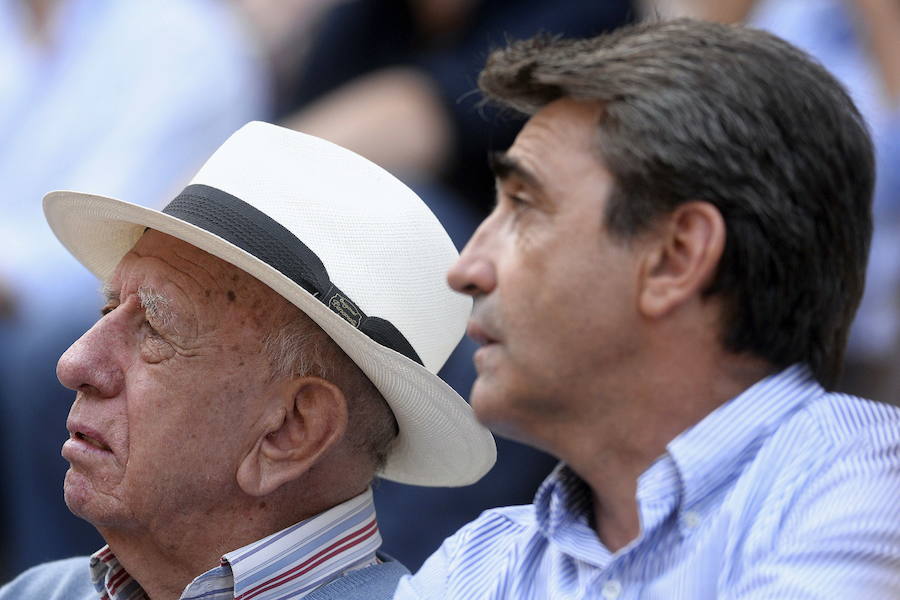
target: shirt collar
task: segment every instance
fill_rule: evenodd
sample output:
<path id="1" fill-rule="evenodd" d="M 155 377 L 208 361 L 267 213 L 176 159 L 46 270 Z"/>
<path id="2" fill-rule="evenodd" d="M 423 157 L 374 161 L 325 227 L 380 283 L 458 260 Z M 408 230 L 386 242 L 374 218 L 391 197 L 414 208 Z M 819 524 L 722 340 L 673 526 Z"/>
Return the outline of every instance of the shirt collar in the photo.
<path id="1" fill-rule="evenodd" d="M 101 599 L 122 600 L 145 598 L 145 594 L 138 584 L 125 570 L 112 552 L 107 544 L 90 557 L 90 566 L 92 582 Z"/>
<path id="2" fill-rule="evenodd" d="M 761 380 L 715 410 L 698 423 L 681 433 L 667 445 L 667 453 L 674 463 L 678 473 L 682 490 L 681 509 L 689 510 L 716 489 L 737 476 L 743 466 L 755 456 L 760 446 L 786 417 L 825 392 L 814 379 L 807 366 L 797 364 Z"/>
<path id="3" fill-rule="evenodd" d="M 591 504 L 591 493 L 587 485 L 565 463 L 559 463 L 538 489 L 534 502 L 538 525 L 544 533 L 546 537 L 550 538 L 563 527 L 572 521 L 581 517 L 587 518 L 587 514 Z"/>
<path id="4" fill-rule="evenodd" d="M 375 553 L 381 544 L 371 489 L 318 515 L 222 556 L 220 566 L 200 575 L 185 590 L 181 598 L 205 597 L 219 598 L 218 593 L 225 593 L 224 597 L 245 600 L 269 600 L 289 595 L 299 598 L 347 572 L 377 563 Z M 144 592 L 122 567 L 109 547 L 105 546 L 91 557 L 92 580 L 101 598 L 107 597 L 112 600 L 132 600 L 145 597 Z"/>
<path id="5" fill-rule="evenodd" d="M 599 568 L 605 568 L 613 556 L 600 541 L 590 523 L 592 500 L 591 491 L 585 482 L 565 464 L 560 463 L 539 488 L 534 501 L 536 523 L 543 536 L 557 546 L 562 553 Z"/>
<path id="6" fill-rule="evenodd" d="M 638 479 L 637 492 L 642 531 L 641 537 L 664 520 L 674 509 L 689 510 L 718 487 L 734 478 L 745 463 L 751 459 L 772 430 L 790 414 L 825 392 L 813 378 L 808 368 L 802 365 L 795 365 L 761 380 L 715 410 L 698 423 L 681 433 L 667 445 L 667 452 L 653 463 Z M 561 463 L 548 477 L 539 489 L 534 500 L 536 522 L 544 536 L 560 545 L 560 549 L 569 554 L 599 565 L 607 563 L 611 555 L 599 541 L 590 526 L 591 492 L 587 485 L 567 466 Z"/>

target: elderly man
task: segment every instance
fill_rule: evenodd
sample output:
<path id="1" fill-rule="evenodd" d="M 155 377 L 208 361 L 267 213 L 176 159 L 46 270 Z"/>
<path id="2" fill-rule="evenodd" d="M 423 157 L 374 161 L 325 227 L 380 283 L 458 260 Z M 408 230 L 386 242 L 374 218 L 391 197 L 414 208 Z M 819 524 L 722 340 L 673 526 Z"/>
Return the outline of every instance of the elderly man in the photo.
<path id="1" fill-rule="evenodd" d="M 422 485 L 461 485 L 478 479 L 494 462 L 493 441 L 457 395 L 434 374 L 461 337 L 471 306 L 448 289 L 442 274 L 458 255 L 442 227 L 416 196 L 390 175 L 357 155 L 321 140 L 263 123 L 251 123 L 235 134 L 215 153 L 184 192 L 160 212 L 101 197 L 69 192 L 53 192 L 44 200 L 48 221 L 63 244 L 104 282 L 106 300 L 100 320 L 63 355 L 58 364 L 59 380 L 77 392 L 67 423 L 65 498 L 71 510 L 97 527 L 109 544 L 92 556 L 35 567 L 0 591 L 0 598 L 84 599 L 183 598 L 389 598 L 404 568 L 377 552 L 380 541 L 369 485 L 375 475 Z"/>
<path id="2" fill-rule="evenodd" d="M 483 344 L 474 357 L 479 375 L 470 398 L 477 417 L 495 431 L 547 450 L 563 461 L 528 506 L 491 510 L 447 540 L 414 577 L 401 580 L 397 598 L 625 598 L 629 599 L 900 598 L 900 409 L 828 391 L 838 372 L 847 331 L 861 294 L 871 227 L 872 149 L 865 125 L 848 96 L 827 72 L 789 44 L 760 31 L 685 20 L 641 25 L 589 40 L 532 39 L 494 52 L 479 80 L 489 98 L 532 116 L 510 149 L 493 160 L 498 182 L 497 204 L 448 274 L 452 287 L 476 299 L 468 333 Z"/>

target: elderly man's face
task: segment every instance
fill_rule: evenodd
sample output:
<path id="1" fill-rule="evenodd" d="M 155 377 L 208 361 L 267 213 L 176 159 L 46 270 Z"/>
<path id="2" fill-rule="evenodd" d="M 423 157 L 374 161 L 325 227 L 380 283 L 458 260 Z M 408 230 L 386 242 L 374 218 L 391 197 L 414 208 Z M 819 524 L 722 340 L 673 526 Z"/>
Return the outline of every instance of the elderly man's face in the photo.
<path id="1" fill-rule="evenodd" d="M 547 106 L 528 121 L 504 159 L 498 160 L 498 205 L 476 232 L 447 278 L 456 290 L 475 296 L 475 306 L 468 333 L 483 345 L 474 356 L 478 375 L 470 400 L 479 418 L 500 433 L 539 444 L 533 431 L 579 418 L 580 411 L 609 409 L 597 388 L 584 385 L 604 382 L 603 395 L 614 393 L 614 373 L 636 350 L 636 255 L 630 246 L 609 237 L 604 226 L 604 211 L 613 181 L 594 149 L 600 107 L 562 99 Z"/>
<path id="2" fill-rule="evenodd" d="M 63 446 L 63 455 L 71 464 L 65 480 L 65 498 L 71 510 L 100 528 L 147 527 L 190 511 L 209 514 L 239 492 L 235 479 L 236 469 L 263 431 L 260 417 L 278 385 L 269 381 L 269 362 L 261 351 L 263 338 L 274 318 L 288 302 L 244 272 L 184 242 L 150 230 L 122 260 L 108 283 L 109 297 L 102 318 L 61 356 L 57 370 L 61 383 L 78 392 L 67 422 L 70 438 Z"/>

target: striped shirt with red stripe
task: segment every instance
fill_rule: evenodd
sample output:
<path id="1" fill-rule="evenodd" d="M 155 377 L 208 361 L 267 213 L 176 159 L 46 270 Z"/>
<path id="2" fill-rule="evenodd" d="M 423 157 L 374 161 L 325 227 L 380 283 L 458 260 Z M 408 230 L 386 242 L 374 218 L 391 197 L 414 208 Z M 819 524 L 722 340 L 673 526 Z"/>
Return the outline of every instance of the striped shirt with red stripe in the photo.
<path id="1" fill-rule="evenodd" d="M 237 600 L 272 600 L 288 598 L 299 598 L 348 572 L 375 564 L 378 560 L 375 554 L 381 542 L 370 488 L 363 493 L 327 511 L 223 556 L 220 565 L 202 574 L 186 587 L 181 596 L 182 600 L 220 600 L 233 598 Z M 144 591 L 119 563 L 108 545 L 91 556 L 92 579 L 100 600 L 137 600 L 146 598 Z"/>

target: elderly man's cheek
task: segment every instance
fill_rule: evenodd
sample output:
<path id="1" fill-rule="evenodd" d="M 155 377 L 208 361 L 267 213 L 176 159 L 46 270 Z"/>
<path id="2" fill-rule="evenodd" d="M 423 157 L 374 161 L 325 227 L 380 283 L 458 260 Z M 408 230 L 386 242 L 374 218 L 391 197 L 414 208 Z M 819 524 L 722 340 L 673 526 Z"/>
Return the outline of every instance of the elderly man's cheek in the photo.
<path id="1" fill-rule="evenodd" d="M 141 356 L 143 361 L 153 364 L 158 363 L 173 357 L 175 354 L 175 348 L 169 343 L 160 337 L 154 336 L 148 336 L 141 342 Z"/>

